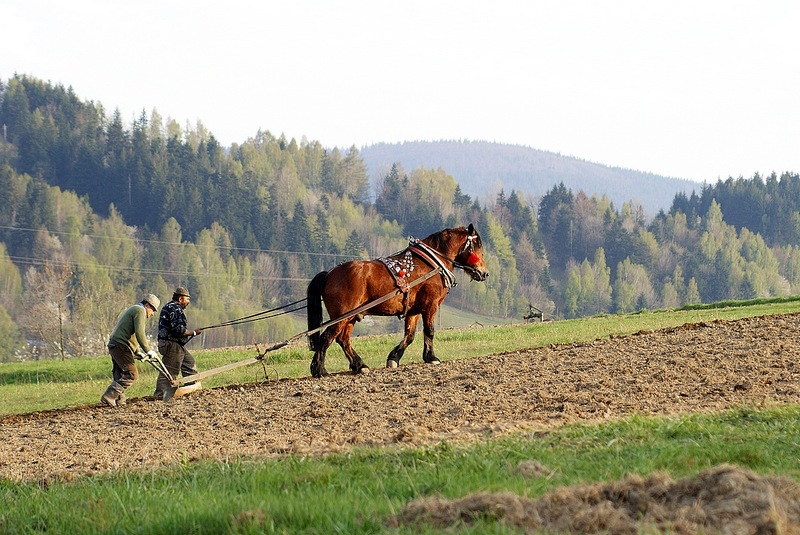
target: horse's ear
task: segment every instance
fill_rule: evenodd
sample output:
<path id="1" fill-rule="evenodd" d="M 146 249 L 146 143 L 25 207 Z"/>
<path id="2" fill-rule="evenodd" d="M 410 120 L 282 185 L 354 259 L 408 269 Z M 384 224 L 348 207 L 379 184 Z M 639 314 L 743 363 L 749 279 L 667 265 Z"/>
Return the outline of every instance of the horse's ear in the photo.
<path id="1" fill-rule="evenodd" d="M 469 235 L 473 235 L 476 234 L 474 227 L 472 223 L 470 223 L 467 230 Z"/>

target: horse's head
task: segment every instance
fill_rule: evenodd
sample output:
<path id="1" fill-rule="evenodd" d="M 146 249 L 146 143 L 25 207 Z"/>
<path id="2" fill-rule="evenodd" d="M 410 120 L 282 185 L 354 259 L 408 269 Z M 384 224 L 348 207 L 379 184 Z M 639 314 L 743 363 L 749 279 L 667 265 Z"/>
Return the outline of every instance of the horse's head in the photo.
<path id="1" fill-rule="evenodd" d="M 457 266 L 461 268 L 470 275 L 473 280 L 478 281 L 485 281 L 489 274 L 485 263 L 481 239 L 471 223 L 466 230 L 466 235 L 464 243 L 455 258 Z"/>

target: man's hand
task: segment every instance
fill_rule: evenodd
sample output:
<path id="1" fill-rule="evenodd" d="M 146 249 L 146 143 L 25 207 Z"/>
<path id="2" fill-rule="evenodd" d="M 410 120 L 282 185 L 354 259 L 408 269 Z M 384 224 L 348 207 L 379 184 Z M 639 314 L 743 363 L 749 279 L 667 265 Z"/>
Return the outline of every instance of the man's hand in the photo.
<path id="1" fill-rule="evenodd" d="M 147 356 L 148 360 L 157 361 L 159 360 L 159 356 L 157 352 L 156 351 L 151 349 L 151 350 L 147 352 Z"/>

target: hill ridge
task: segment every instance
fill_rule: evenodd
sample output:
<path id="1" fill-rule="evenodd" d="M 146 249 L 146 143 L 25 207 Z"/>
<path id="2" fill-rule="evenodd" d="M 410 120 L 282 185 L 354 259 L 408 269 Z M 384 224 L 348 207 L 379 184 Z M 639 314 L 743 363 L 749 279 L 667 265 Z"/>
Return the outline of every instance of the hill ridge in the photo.
<path id="1" fill-rule="evenodd" d="M 359 152 L 368 169 L 371 180 L 377 181 L 388 172 L 392 164 L 400 162 L 406 172 L 422 167 L 436 169 L 441 168 L 454 177 L 464 193 L 480 200 L 492 202 L 502 188 L 506 193 L 515 190 L 529 196 L 540 197 L 561 182 L 575 193 L 581 190 L 588 195 L 606 195 L 617 208 L 630 201 L 640 203 L 650 218 L 661 210 L 668 211 L 677 192 L 690 194 L 701 189 L 702 184 L 686 179 L 660 176 L 652 173 L 610 166 L 525 146 L 485 141 L 451 140 L 434 141 L 409 141 L 394 143 L 378 143 L 362 147 Z"/>

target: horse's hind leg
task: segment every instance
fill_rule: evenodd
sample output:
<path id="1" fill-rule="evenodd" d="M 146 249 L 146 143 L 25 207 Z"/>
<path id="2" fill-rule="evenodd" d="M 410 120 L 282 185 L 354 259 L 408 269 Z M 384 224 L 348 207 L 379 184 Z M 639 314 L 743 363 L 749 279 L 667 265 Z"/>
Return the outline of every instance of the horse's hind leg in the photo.
<path id="1" fill-rule="evenodd" d="M 406 316 L 405 323 L 404 335 L 400 342 L 392 349 L 387 357 L 386 366 L 388 368 L 395 368 L 399 366 L 399 362 L 408 346 L 413 342 L 418 321 L 420 316 L 418 314 L 413 316 Z"/>
<path id="2" fill-rule="evenodd" d="M 354 373 L 362 373 L 369 370 L 369 367 L 365 364 L 360 356 L 353 348 L 351 342 L 351 336 L 356 320 L 350 320 L 340 332 L 336 339 L 337 342 L 342 349 L 349 362 L 349 368 Z"/>
<path id="3" fill-rule="evenodd" d="M 338 325 L 334 324 L 325 329 L 319 340 L 319 344 L 314 353 L 310 366 L 310 371 L 312 376 L 318 378 L 329 375 L 325 367 L 326 352 L 330 346 L 341 327 Z"/>
<path id="4" fill-rule="evenodd" d="M 321 349 L 315 350 L 315 352 L 310 365 L 310 370 L 312 377 L 319 378 L 329 375 L 329 374 L 325 368 L 325 350 Z"/>

